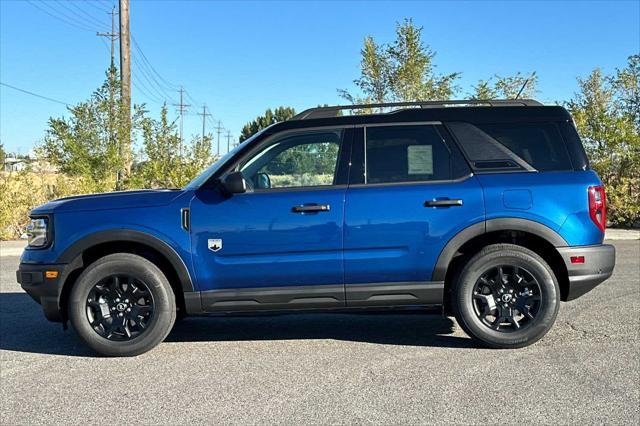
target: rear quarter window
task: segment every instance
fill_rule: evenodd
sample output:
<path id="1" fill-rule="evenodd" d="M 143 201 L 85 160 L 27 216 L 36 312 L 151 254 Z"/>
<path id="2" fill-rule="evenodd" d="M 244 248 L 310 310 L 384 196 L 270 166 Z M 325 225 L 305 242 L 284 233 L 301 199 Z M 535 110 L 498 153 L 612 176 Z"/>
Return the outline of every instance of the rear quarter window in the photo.
<path id="1" fill-rule="evenodd" d="M 530 165 L 538 171 L 553 171 L 572 170 L 573 166 L 568 153 L 566 145 L 558 127 L 555 123 L 501 123 L 499 124 L 487 124 L 477 125 L 479 128 Z"/>

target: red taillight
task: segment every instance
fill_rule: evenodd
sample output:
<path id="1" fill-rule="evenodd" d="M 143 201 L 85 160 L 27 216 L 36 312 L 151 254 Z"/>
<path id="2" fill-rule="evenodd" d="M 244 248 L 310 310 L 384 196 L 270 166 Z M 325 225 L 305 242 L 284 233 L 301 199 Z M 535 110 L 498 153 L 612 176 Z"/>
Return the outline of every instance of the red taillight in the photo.
<path id="1" fill-rule="evenodd" d="M 570 259 L 571 263 L 574 264 L 583 264 L 585 263 L 585 259 L 584 256 L 571 256 Z"/>
<path id="2" fill-rule="evenodd" d="M 606 227 L 606 196 L 604 186 L 592 186 L 588 188 L 589 207 L 589 211 L 591 219 L 602 232 L 604 232 Z"/>

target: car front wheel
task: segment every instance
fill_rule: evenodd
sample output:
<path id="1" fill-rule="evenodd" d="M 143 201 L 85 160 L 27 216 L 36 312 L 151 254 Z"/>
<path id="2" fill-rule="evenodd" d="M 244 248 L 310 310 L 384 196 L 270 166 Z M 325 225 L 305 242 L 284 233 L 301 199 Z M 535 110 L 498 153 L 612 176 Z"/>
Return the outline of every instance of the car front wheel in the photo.
<path id="1" fill-rule="evenodd" d="M 69 303 L 69 317 L 74 328 L 85 343 L 98 353 L 107 356 L 133 356 L 141 354 L 153 348 L 166 338 L 176 319 L 176 307 L 174 294 L 168 281 L 160 269 L 154 264 L 141 256 L 125 253 L 119 253 L 106 256 L 91 264 L 78 278 L 71 292 Z"/>
<path id="2" fill-rule="evenodd" d="M 494 348 L 517 348 L 529 345 L 537 341 L 547 333 L 555 321 L 559 307 L 560 293 L 557 279 L 548 264 L 535 252 L 520 246 L 509 244 L 495 244 L 484 248 L 466 263 L 459 275 L 453 291 L 453 308 L 457 321 L 466 333 L 486 346 Z"/>

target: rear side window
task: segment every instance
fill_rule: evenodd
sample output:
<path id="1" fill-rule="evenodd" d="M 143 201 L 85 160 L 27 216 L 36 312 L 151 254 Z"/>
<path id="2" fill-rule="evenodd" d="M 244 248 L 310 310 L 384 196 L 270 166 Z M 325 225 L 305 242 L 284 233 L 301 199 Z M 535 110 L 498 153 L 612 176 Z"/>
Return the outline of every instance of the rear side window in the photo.
<path id="1" fill-rule="evenodd" d="M 366 183 L 390 183 L 441 180 L 448 180 L 452 178 L 452 154 L 439 132 L 431 125 L 366 127 L 365 155 L 366 169 Z"/>
<path id="2" fill-rule="evenodd" d="M 503 145 L 538 171 L 549 171 L 572 170 L 573 167 L 568 154 L 567 149 L 559 129 L 555 123 L 502 123 L 500 124 L 490 124 L 478 125 L 479 128 Z"/>

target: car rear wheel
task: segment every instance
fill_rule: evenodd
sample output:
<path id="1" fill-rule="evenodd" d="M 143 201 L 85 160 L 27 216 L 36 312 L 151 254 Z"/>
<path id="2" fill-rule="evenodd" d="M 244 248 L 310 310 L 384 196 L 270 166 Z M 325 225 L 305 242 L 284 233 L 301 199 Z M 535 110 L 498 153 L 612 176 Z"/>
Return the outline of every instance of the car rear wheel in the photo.
<path id="1" fill-rule="evenodd" d="M 166 338 L 176 318 L 176 309 L 175 298 L 170 285 L 165 276 L 157 266 L 143 257 L 126 253 L 119 253 L 106 256 L 93 263 L 80 275 L 71 292 L 69 303 L 69 317 L 74 328 L 85 343 L 100 354 L 108 356 L 133 356 L 141 354 L 153 348 Z"/>
<path id="2" fill-rule="evenodd" d="M 560 293 L 556 277 L 547 263 L 538 255 L 532 251 L 520 246 L 509 244 L 497 244 L 487 246 L 467 262 L 461 271 L 455 284 L 453 295 L 453 308 L 458 323 L 468 335 L 485 345 L 494 348 L 517 348 L 529 345 L 537 341 L 547 333 L 555 321 L 559 307 Z"/>

